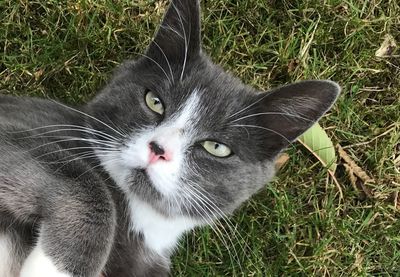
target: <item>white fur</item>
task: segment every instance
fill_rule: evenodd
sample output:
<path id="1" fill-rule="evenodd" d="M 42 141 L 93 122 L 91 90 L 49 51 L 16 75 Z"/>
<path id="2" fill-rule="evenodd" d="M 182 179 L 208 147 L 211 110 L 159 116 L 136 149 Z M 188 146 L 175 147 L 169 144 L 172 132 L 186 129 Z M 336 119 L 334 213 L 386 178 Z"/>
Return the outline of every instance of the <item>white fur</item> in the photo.
<path id="1" fill-rule="evenodd" d="M 197 119 L 196 113 L 199 102 L 198 92 L 196 89 L 181 108 L 180 106 L 180 111 L 168 121 L 161 125 L 153 129 L 144 130 L 134 135 L 130 142 L 127 143 L 127 147 L 117 154 L 111 153 L 107 155 L 103 154 L 99 155 L 103 165 L 110 175 L 125 192 L 127 192 L 126 181 L 132 168 L 146 168 L 147 173 L 154 186 L 166 197 L 173 197 L 177 190 L 180 177 L 184 175 L 185 166 L 184 163 L 184 154 L 191 141 L 193 130 L 193 126 Z M 171 160 L 167 161 L 159 161 L 150 165 L 149 158 L 150 154 L 149 143 L 154 140 L 167 151 L 171 153 Z"/>
<path id="2" fill-rule="evenodd" d="M 181 111 L 174 116 L 172 120 L 167 123 L 167 125 L 173 126 L 176 128 L 183 128 L 192 129 L 193 125 L 193 123 L 196 123 L 198 119 L 197 114 L 197 112 L 199 108 L 199 104 L 200 100 L 198 95 L 199 91 L 198 89 L 195 89 L 187 100 L 181 108 Z"/>
<path id="3" fill-rule="evenodd" d="M 186 217 L 167 218 L 159 213 L 146 203 L 135 197 L 133 197 L 130 202 L 130 209 L 132 220 L 132 228 L 136 233 L 141 232 L 144 236 L 144 240 L 147 247 L 151 250 L 162 256 L 167 256 L 176 245 L 178 240 L 184 232 L 192 229 L 200 224 L 200 223 Z"/>
<path id="4" fill-rule="evenodd" d="M 184 104 L 173 117 L 159 126 L 138 132 L 127 145 L 125 149 L 121 150 L 119 154 L 112 153 L 108 156 L 103 155 L 99 155 L 102 165 L 116 182 L 119 187 L 126 192 L 130 207 L 132 230 L 137 233 L 139 232 L 143 234 L 146 246 L 151 250 L 160 255 L 164 256 L 173 249 L 182 233 L 195 227 L 200 224 L 187 217 L 178 216 L 173 218 L 168 218 L 159 213 L 148 204 L 139 199 L 138 197 L 129 192 L 129 186 L 127 182 L 132 169 L 137 168 L 145 168 L 150 179 L 155 188 L 165 197 L 171 199 L 176 199 L 179 190 L 180 182 L 185 173 L 185 153 L 187 148 L 192 143 L 194 128 L 197 122 L 197 118 L 196 114 L 199 107 L 199 101 L 198 90 L 195 90 Z M 151 164 L 149 161 L 150 154 L 149 143 L 153 140 L 171 153 L 171 159 L 168 161 L 158 161 Z"/>
<path id="5" fill-rule="evenodd" d="M 103 166 L 122 189 L 127 193 L 126 181 L 132 168 L 146 168 L 147 173 L 153 184 L 165 197 L 173 197 L 177 190 L 180 177 L 184 174 L 184 154 L 191 140 L 193 130 L 193 126 L 197 119 L 196 112 L 198 108 L 199 99 L 196 90 L 181 108 L 179 112 L 168 121 L 161 125 L 153 129 L 144 130 L 135 135 L 123 150 L 118 154 L 111 153 L 106 155 L 98 153 Z M 150 153 L 149 144 L 151 141 L 155 141 L 165 149 L 171 153 L 172 158 L 168 161 L 161 161 L 151 164 L 149 162 L 149 157 Z"/>
<path id="6" fill-rule="evenodd" d="M 172 197 L 176 192 L 179 179 L 184 173 L 184 153 L 191 139 L 193 124 L 196 120 L 196 113 L 199 101 L 197 91 L 194 91 L 185 104 L 181 107 L 181 111 L 174 116 L 168 121 L 156 128 L 148 130 L 142 132 L 129 143 L 127 149 L 122 152 L 121 156 L 122 164 L 128 168 L 146 168 L 148 174 L 154 186 L 166 197 Z M 149 164 L 149 158 L 150 150 L 148 146 L 151 141 L 155 141 L 167 151 L 172 153 L 172 159 L 169 161 L 161 161 L 153 164 Z"/>
<path id="7" fill-rule="evenodd" d="M 13 260 L 12 249 L 12 245 L 10 240 L 8 236 L 4 234 L 0 234 L 0 276 L 3 277 L 16 277 L 12 272 Z"/>
<path id="8" fill-rule="evenodd" d="M 24 263 L 21 272 L 20 277 L 71 277 L 73 276 L 66 273 L 60 271 L 51 260 L 44 252 L 42 245 L 39 238 L 39 241 Z"/>

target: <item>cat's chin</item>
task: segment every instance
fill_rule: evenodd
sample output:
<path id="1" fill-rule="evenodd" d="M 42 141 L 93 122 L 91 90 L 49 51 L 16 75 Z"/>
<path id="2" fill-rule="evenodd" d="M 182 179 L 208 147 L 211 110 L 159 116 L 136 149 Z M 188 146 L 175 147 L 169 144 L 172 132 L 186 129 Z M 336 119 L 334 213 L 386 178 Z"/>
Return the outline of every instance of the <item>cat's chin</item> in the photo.
<path id="1" fill-rule="evenodd" d="M 168 200 L 167 198 L 153 181 L 152 181 L 147 168 L 137 168 L 133 170 L 131 182 L 135 185 L 130 185 L 130 194 L 133 199 L 139 199 L 144 202 L 151 206 L 161 214 L 167 217 L 174 217 L 173 209 L 172 211 L 170 205 L 168 209 Z"/>
<path id="2" fill-rule="evenodd" d="M 131 191 L 136 195 L 143 199 L 141 200 L 148 200 L 147 198 L 150 196 L 156 196 L 157 198 L 161 198 L 162 196 L 161 192 L 160 192 L 152 181 L 148 173 L 146 168 L 137 168 L 132 171 L 132 182 L 135 185 L 131 185 Z"/>
<path id="3" fill-rule="evenodd" d="M 135 182 L 138 182 L 143 190 L 148 190 L 152 195 L 153 196 L 157 196 L 157 198 L 161 198 L 164 196 L 162 191 L 159 188 L 156 183 L 151 180 L 155 177 L 152 178 L 149 173 L 148 168 L 137 168 L 133 171 L 135 171 L 134 176 Z"/>

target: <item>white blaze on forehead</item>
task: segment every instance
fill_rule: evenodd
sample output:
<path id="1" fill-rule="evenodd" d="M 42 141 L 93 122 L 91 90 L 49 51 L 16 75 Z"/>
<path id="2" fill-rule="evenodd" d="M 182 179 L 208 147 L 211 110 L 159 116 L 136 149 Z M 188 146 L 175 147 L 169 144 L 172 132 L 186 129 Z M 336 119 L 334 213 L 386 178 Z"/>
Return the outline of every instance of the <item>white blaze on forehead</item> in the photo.
<path id="1" fill-rule="evenodd" d="M 154 130 L 152 140 L 156 141 L 166 149 L 178 154 L 180 152 L 184 153 L 184 148 L 191 142 L 193 135 L 193 130 L 198 118 L 198 112 L 200 101 L 198 94 L 199 89 L 195 89 L 185 102 L 181 105 L 177 111 L 168 121 L 164 123 L 159 127 Z"/>
<path id="2" fill-rule="evenodd" d="M 173 116 L 171 120 L 167 123 L 167 126 L 175 126 L 175 128 L 188 128 L 190 129 L 197 120 L 197 113 L 199 109 L 200 105 L 200 99 L 198 94 L 200 90 L 196 88 L 181 107 L 177 114 Z"/>

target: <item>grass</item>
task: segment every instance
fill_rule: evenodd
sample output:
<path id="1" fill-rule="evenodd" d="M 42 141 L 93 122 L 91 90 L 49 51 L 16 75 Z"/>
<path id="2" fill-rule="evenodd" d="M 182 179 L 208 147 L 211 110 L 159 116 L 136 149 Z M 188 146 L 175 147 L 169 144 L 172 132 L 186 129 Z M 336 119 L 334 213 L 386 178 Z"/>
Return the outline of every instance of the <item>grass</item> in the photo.
<path id="1" fill-rule="evenodd" d="M 378 58 L 374 55 L 388 32 L 400 43 L 400 6 L 397 0 L 346 1 L 326 0 L 284 1 L 232 0 L 203 0 L 203 36 L 204 48 L 216 61 L 248 83 L 265 90 L 274 86 L 301 79 L 323 78 L 335 80 L 341 84 L 343 91 L 338 102 L 328 116 L 324 117 L 321 122 L 334 142 L 347 147 L 346 151 L 376 182 L 370 187 L 373 197 L 365 197 L 362 192 L 352 186 L 343 170 L 337 173 L 343 196 L 341 200 L 337 188 L 317 161 L 298 144 L 288 150 L 291 158 L 274 181 L 240 209 L 231 219 L 235 232 L 221 236 L 206 228 L 195 231 L 184 239 L 174 258 L 173 276 L 398 276 L 400 272 L 400 242 L 399 203 L 395 203 L 400 186 L 400 57 Z M 73 104 L 88 101 L 104 84 L 115 66 L 145 49 L 163 13 L 167 1 L 113 1 L 109 0 L 63 1 L 50 1 L 2 0 L 0 4 L 0 87 L 3 93 L 54 98 Z M 227 226 L 223 221 L 218 229 L 223 233 Z"/>

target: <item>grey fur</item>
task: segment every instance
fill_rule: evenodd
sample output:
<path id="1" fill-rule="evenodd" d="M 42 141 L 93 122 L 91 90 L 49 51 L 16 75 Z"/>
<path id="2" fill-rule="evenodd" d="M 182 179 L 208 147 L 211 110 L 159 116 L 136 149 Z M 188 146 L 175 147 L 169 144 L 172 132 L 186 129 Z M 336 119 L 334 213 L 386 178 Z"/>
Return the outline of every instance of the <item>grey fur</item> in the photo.
<path id="1" fill-rule="evenodd" d="M 140 234 L 130 232 L 130 219 L 127 213 L 129 197 L 116 184 L 101 167 L 92 149 L 110 141 L 111 135 L 119 142 L 116 152 L 123 148 L 128 138 L 121 133 L 133 135 L 147 128 L 156 128 L 161 122 L 168 121 L 177 113 L 194 90 L 200 91 L 200 102 L 191 143 L 186 152 L 186 161 L 190 169 L 181 181 L 183 186 L 188 182 L 196 183 L 212 200 L 215 205 L 212 211 L 193 203 L 187 203 L 187 208 L 177 207 L 179 211 L 193 218 L 203 218 L 206 210 L 213 219 L 220 216 L 216 209 L 228 214 L 260 189 L 274 174 L 273 165 L 276 155 L 321 117 L 335 101 L 339 93 L 339 87 L 331 81 L 305 81 L 282 87 L 270 92 L 262 93 L 245 85 L 216 65 L 200 49 L 199 1 L 174 0 L 146 54 L 134 61 L 129 61 L 120 66 L 107 86 L 88 104 L 75 110 L 48 100 L 0 96 L 0 232 L 11 233 L 15 244 L 16 264 L 20 265 L 31 250 L 40 232 L 44 239 L 46 252 L 60 268 L 74 276 L 98 276 L 102 270 L 109 276 L 164 276 L 168 274 L 168 262 L 147 249 Z M 176 211 L 166 209 L 168 202 L 152 185 L 140 168 L 132 170 L 128 185 L 130 192 L 143 199 L 166 217 L 176 217 Z M 235 154 L 225 158 L 217 158 L 207 154 L 198 143 L 206 139 L 214 139 L 230 146 Z M 165 113 L 162 117 L 149 110 L 144 104 L 144 93 L 149 89 L 158 94 L 166 107 Z"/>

